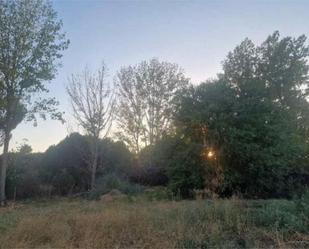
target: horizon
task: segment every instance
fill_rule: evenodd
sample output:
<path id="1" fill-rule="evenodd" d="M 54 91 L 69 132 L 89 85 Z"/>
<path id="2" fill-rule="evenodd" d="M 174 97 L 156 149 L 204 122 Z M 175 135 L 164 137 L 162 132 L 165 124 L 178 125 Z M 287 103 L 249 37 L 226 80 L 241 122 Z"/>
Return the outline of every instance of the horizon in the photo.
<path id="1" fill-rule="evenodd" d="M 68 122 L 63 125 L 59 121 L 39 120 L 37 127 L 24 122 L 13 131 L 12 148 L 17 148 L 26 138 L 28 144 L 32 147 L 34 152 L 43 152 L 50 146 L 56 144 L 62 140 L 69 134 L 70 130 L 79 131 L 73 124 L 70 106 L 65 90 L 66 79 L 72 74 L 79 73 L 86 65 L 94 71 L 100 64 L 104 60 L 109 70 L 110 80 L 121 67 L 136 64 L 143 60 L 147 60 L 155 57 L 161 60 L 176 63 L 183 68 L 187 77 L 191 78 L 192 83 L 197 84 L 215 76 L 221 72 L 221 63 L 229 52 L 244 39 L 247 37 L 257 44 L 265 40 L 267 36 L 278 30 L 282 36 L 298 36 L 304 34 L 308 36 L 309 32 L 307 10 L 309 3 L 305 1 L 249 1 L 197 1 L 115 1 L 68 1 L 52 1 L 54 7 L 63 23 L 63 28 L 71 44 L 61 60 L 62 65 L 55 78 L 48 86 L 50 91 L 49 96 L 55 97 L 60 103 L 59 110 L 65 111 L 65 118 Z"/>

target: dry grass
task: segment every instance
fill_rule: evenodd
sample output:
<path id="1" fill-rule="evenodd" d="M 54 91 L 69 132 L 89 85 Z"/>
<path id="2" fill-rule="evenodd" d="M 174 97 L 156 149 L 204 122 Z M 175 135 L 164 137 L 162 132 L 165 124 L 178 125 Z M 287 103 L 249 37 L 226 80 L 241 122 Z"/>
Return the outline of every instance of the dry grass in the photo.
<path id="1" fill-rule="evenodd" d="M 7 248 L 214 248 L 271 248 L 296 248 L 307 245 L 300 241 L 307 239 L 305 234 L 294 231 L 287 237 L 280 231 L 255 225 L 250 221 L 251 209 L 246 202 L 237 200 L 197 201 L 183 201 L 179 202 L 165 201 L 118 200 L 111 202 L 60 199 L 47 202 L 35 202 L 16 206 L 14 209 L 8 209 L 0 211 L 0 248 Z"/>

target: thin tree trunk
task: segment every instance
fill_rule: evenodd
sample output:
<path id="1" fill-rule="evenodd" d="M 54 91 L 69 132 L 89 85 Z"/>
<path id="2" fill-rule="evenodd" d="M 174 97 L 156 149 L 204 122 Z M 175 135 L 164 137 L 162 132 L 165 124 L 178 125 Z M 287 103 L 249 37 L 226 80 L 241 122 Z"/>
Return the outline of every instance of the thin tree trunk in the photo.
<path id="1" fill-rule="evenodd" d="M 3 148 L 2 161 L 1 167 L 0 186 L 0 206 L 5 206 L 6 204 L 5 186 L 6 182 L 6 172 L 8 164 L 8 153 L 10 137 L 10 133 L 6 131 L 5 135 Z"/>
<path id="2" fill-rule="evenodd" d="M 13 203 L 15 206 L 17 192 L 17 188 L 15 185 L 14 190 Z"/>
<path id="3" fill-rule="evenodd" d="M 94 144 L 93 159 L 91 170 L 91 190 L 94 190 L 95 188 L 96 172 L 97 168 L 98 154 L 98 138 L 95 138 Z"/>
<path id="4" fill-rule="evenodd" d="M 95 188 L 96 171 L 96 159 L 94 159 L 95 161 L 93 162 L 91 176 L 91 190 L 94 190 Z"/>

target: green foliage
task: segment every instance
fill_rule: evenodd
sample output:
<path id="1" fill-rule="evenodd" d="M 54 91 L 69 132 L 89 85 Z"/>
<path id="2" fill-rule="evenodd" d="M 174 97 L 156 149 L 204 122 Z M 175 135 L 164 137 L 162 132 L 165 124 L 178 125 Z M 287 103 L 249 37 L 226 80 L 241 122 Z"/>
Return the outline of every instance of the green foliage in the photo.
<path id="1" fill-rule="evenodd" d="M 309 199 L 305 196 L 300 199 L 296 199 L 294 202 L 290 201 L 279 201 L 275 200 L 262 205 L 262 207 L 252 209 L 249 214 L 251 218 L 253 223 L 257 226 L 266 227 L 271 230 L 280 232 L 285 235 L 291 231 L 296 232 L 304 233 L 308 233 L 309 231 L 308 204 L 306 198 Z"/>
<path id="2" fill-rule="evenodd" d="M 174 151 L 175 138 L 168 136 L 164 136 L 164 137 L 151 146 L 148 146 L 141 150 L 138 155 L 138 159 L 137 166 L 131 177 L 132 179 L 145 185 L 153 186 L 162 185 L 166 185 L 168 181 L 167 168 Z"/>
<path id="3" fill-rule="evenodd" d="M 159 186 L 155 187 L 149 188 L 144 191 L 144 195 L 146 199 L 152 201 L 169 200 L 175 199 L 175 197 L 173 193 L 169 188 L 161 186 Z"/>
<path id="4" fill-rule="evenodd" d="M 0 1 L 0 100 L 0 131 L 2 132 L 4 140 L 3 147 L 3 158 L 1 166 L 0 185 L 0 205 L 4 205 L 6 197 L 5 196 L 6 170 L 8 166 L 8 158 L 9 144 L 11 137 L 11 133 L 23 120 L 32 121 L 37 125 L 37 116 L 46 120 L 47 115 L 54 119 L 62 120 L 62 113 L 57 110 L 58 102 L 53 98 L 49 98 L 35 95 L 40 93 L 47 92 L 46 83 L 54 78 L 59 66 L 59 60 L 62 56 L 62 52 L 68 47 L 69 42 L 62 31 L 62 22 L 58 19 L 56 11 L 53 9 L 51 3 L 43 0 L 30 0 L 24 1 L 12 0 L 10 1 Z"/>
<path id="5" fill-rule="evenodd" d="M 98 173 L 99 177 L 101 175 L 114 173 L 120 176 L 128 176 L 129 173 L 132 167 L 133 161 L 133 156 L 124 143 L 119 141 L 115 142 L 110 139 L 105 139 L 100 141 L 99 146 Z"/>
<path id="6" fill-rule="evenodd" d="M 169 179 L 168 187 L 176 196 L 180 196 L 185 198 L 193 196 L 193 190 L 203 188 L 204 179 L 203 178 L 205 172 L 203 168 L 204 164 L 200 155 L 201 149 L 199 145 L 193 144 L 187 144 L 180 140 L 179 139 L 173 147 L 174 153 L 169 160 L 167 167 L 167 175 Z"/>
<path id="7" fill-rule="evenodd" d="M 116 119 L 119 130 L 116 134 L 120 139 L 126 143 L 133 152 L 138 153 L 146 145 L 153 145 L 162 138 L 165 134 L 169 134 L 173 128 L 171 124 L 176 102 L 177 96 L 187 85 L 189 81 L 185 76 L 182 69 L 176 64 L 165 62 L 154 58 L 148 61 L 143 61 L 136 65 L 122 68 L 116 75 L 116 81 L 118 102 L 117 104 Z"/>
<path id="8" fill-rule="evenodd" d="M 32 152 L 32 147 L 30 145 L 26 144 L 21 144 L 23 145 L 19 146 L 18 151 L 19 153 L 24 154 L 28 154 Z"/>
<path id="9" fill-rule="evenodd" d="M 77 192 L 82 192 L 87 190 L 89 185 L 90 178 L 89 173 L 87 166 L 87 160 L 90 153 L 87 140 L 86 138 L 76 133 L 75 132 L 55 146 L 51 146 L 44 154 L 42 162 L 42 167 L 41 172 L 42 180 L 53 187 L 53 193 L 61 195 L 64 195 Z"/>
<path id="10" fill-rule="evenodd" d="M 58 61 L 62 56 L 62 52 L 68 47 L 69 41 L 65 39 L 65 35 L 62 31 L 62 22 L 57 18 L 57 14 L 53 9 L 49 2 L 39 0 L 19 1 L 0 1 L 0 31 L 2 35 L 0 39 L 1 56 L 0 63 L 0 72 L 3 76 L 0 81 L 0 90 L 3 101 L 1 107 L 1 129 L 11 132 L 23 119 L 32 120 L 36 123 L 36 119 L 35 114 L 38 114 L 41 118 L 45 119 L 48 114 L 53 118 L 57 119 L 61 118 L 61 113 L 56 110 L 55 106 L 57 103 L 54 98 L 48 99 L 41 98 L 31 99 L 35 93 L 48 92 L 44 83 L 54 78 L 56 70 L 59 65 Z M 5 118 L 10 120 L 9 124 L 5 122 Z"/>
<path id="11" fill-rule="evenodd" d="M 203 168 L 204 164 L 200 155 L 202 149 L 200 145 L 189 143 L 178 137 L 166 136 L 152 146 L 148 146 L 139 153 L 139 167 L 131 178 L 135 181 L 150 186 L 163 185 L 167 185 L 168 188 L 172 195 L 185 198 L 192 197 L 194 189 L 199 189 L 203 187 L 203 178 L 205 172 Z M 138 169 L 143 171 L 138 173 Z"/>
<path id="12" fill-rule="evenodd" d="M 28 198 L 30 197 L 47 195 L 49 194 L 43 191 L 40 176 L 40 168 L 42 157 L 41 153 L 26 154 L 19 152 L 21 153 L 9 153 L 9 164 L 6 181 L 7 187 L 6 194 L 7 192 L 7 197 L 11 199 L 16 198 L 18 199 L 23 198 Z"/>
<path id="13" fill-rule="evenodd" d="M 135 182 L 150 186 L 167 185 L 169 194 L 167 195 L 174 196 L 183 197 L 185 198 L 193 196 L 193 190 L 202 188 L 204 171 L 203 167 L 202 158 L 200 157 L 201 149 L 199 145 L 193 145 L 176 136 L 175 137 L 169 136 L 165 136 L 152 146 L 148 146 L 141 151 L 138 155 L 138 166 L 133 169 L 130 179 Z"/>
<path id="14" fill-rule="evenodd" d="M 307 61 L 309 50 L 305 43 L 306 39 L 303 35 L 297 38 L 286 37 L 280 40 L 279 33 L 275 31 L 261 46 L 255 46 L 248 38 L 244 41 L 231 52 L 223 64 L 224 73 L 220 75 L 218 80 L 201 84 L 188 90 L 187 94 L 183 96 L 176 115 L 175 120 L 178 135 L 193 145 L 198 144 L 206 151 L 214 151 L 215 155 L 213 159 L 207 158 L 205 182 L 209 182 L 217 177 L 217 184 L 223 182 L 219 188 L 213 187 L 214 192 L 224 195 L 228 195 L 239 192 L 248 197 L 291 197 L 295 194 L 302 192 L 308 183 L 309 176 L 308 139 L 308 124 L 309 104 L 306 100 L 307 93 L 299 88 L 308 86 L 308 68 Z M 212 162 L 216 160 L 215 167 L 211 168 Z M 209 170 L 214 172 L 208 174 Z"/>
<path id="15" fill-rule="evenodd" d="M 309 178 L 309 142 L 308 63 L 309 50 L 305 36 L 280 38 L 279 33 L 275 32 L 260 45 L 256 45 L 247 38 L 229 54 L 223 64 L 223 72 L 217 79 L 186 88 L 187 80 L 178 66 L 153 60 L 121 70 L 118 76 L 121 100 L 119 104 L 119 122 L 124 142 L 115 142 L 109 139 L 100 140 L 98 146 L 98 187 L 90 195 L 98 196 L 116 188 L 128 194 L 139 192 L 139 186 L 130 184 L 128 180 L 149 186 L 166 185 L 172 195 L 182 197 L 192 197 L 195 190 L 214 196 L 231 196 L 235 194 L 250 198 L 264 198 L 300 196 L 308 186 Z M 28 186 L 25 182 L 33 182 L 33 189 L 27 190 L 33 194 L 35 188 L 41 189 L 42 184 L 54 194 L 64 195 L 88 191 L 90 187 L 91 171 L 91 146 L 89 137 L 76 134 L 72 134 L 57 145 L 49 148 L 42 156 L 39 168 L 36 161 L 30 166 L 30 148 L 22 148 L 16 160 L 16 166 L 11 167 L 8 181 L 15 189 L 19 180 Z M 288 215 L 305 210 L 307 197 L 303 197 L 296 206 L 280 207 L 280 214 L 276 213 L 277 207 L 268 206 L 266 211 L 270 216 L 263 222 L 276 221 L 280 230 L 288 223 L 296 229 L 305 226 L 297 215 Z M 25 106 L 20 102 L 16 107 L 23 116 Z M 129 144 L 136 154 L 131 154 L 125 144 Z M 46 78 L 40 78 L 37 87 L 41 92 L 41 81 Z M 284 212 L 287 220 L 277 220 Z M 61 38 L 62 46 L 67 45 Z M 141 150 L 140 144 L 147 146 Z M 130 100 L 133 106 L 127 105 Z M 157 111 L 153 113 L 155 106 Z"/>
<path id="16" fill-rule="evenodd" d="M 308 217 L 304 217 L 304 213 L 297 210 L 297 201 L 275 200 L 244 201 L 234 198 L 227 200 L 217 200 L 206 203 L 203 202 L 203 206 L 187 205 L 184 214 L 185 225 L 186 229 L 184 238 L 178 241 L 178 247 L 183 248 L 211 248 L 215 247 L 224 248 L 259 248 L 258 241 L 263 238 L 265 244 L 261 247 L 272 247 L 276 241 L 280 238 L 287 240 L 298 234 L 307 234 L 309 228 Z M 199 230 L 206 230 L 210 227 L 206 236 L 202 237 L 195 237 Z M 268 234 L 268 240 L 263 235 Z M 194 231 L 190 231 L 192 227 L 195 227 Z M 273 235 L 274 239 L 270 239 Z"/>
<path id="17" fill-rule="evenodd" d="M 308 227 L 309 225 L 309 189 L 308 189 L 298 198 L 296 197 L 294 201 L 295 201 L 296 205 L 296 210 L 297 208 L 298 213 L 302 213 L 303 215 L 303 217 Z M 309 227 L 308 228 L 309 230 Z"/>
<path id="18" fill-rule="evenodd" d="M 88 191 L 90 184 L 90 170 L 87 162 L 90 156 L 89 142 L 88 138 L 77 133 L 73 133 L 58 144 L 49 148 L 45 153 L 26 153 L 22 149 L 21 151 L 9 154 L 9 163 L 7 179 L 7 192 L 8 198 L 12 199 L 16 195 L 17 199 L 42 196 L 49 197 L 52 195 L 69 195 Z M 131 171 L 132 165 L 132 157 L 129 151 L 123 143 L 105 139 L 100 141 L 99 148 L 99 155 L 98 174 L 100 178 L 106 175 L 113 175 L 119 179 L 125 179 Z M 133 186 L 129 186 L 126 192 L 130 192 L 130 187 L 135 191 Z"/>
<path id="19" fill-rule="evenodd" d="M 97 179 L 96 187 L 95 189 L 90 191 L 87 197 L 90 199 L 97 199 L 102 195 L 107 193 L 114 189 L 116 189 L 125 194 L 132 195 L 137 194 L 142 192 L 144 188 L 140 185 L 132 183 L 131 183 L 126 179 L 120 178 L 118 175 L 114 174 L 107 174 Z"/>
<path id="20" fill-rule="evenodd" d="M 49 148 L 46 152 L 43 159 L 44 169 L 41 175 L 45 175 L 45 181 L 53 186 L 54 186 L 54 192 L 60 194 L 67 194 L 86 191 L 90 188 L 91 170 L 88 163 L 91 155 L 90 150 L 90 145 L 88 137 L 75 133 L 73 133 L 54 147 Z M 132 160 L 130 153 L 123 143 L 110 141 L 112 140 L 105 139 L 99 142 L 99 155 L 97 175 L 99 177 L 109 174 L 116 174 L 120 176 L 127 175 L 130 169 Z"/>

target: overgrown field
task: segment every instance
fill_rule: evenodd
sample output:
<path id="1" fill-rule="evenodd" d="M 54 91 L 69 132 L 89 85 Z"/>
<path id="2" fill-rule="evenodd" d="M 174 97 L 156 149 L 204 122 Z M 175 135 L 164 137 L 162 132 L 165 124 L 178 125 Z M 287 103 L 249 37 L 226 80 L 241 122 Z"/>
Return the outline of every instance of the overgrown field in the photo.
<path id="1" fill-rule="evenodd" d="M 0 210 L 0 248 L 7 248 L 309 248 L 309 227 L 308 219 L 309 215 L 308 202 L 306 198 L 297 201 L 277 200 L 244 201 L 239 199 L 182 201 L 152 200 L 143 198 L 125 197 L 124 198 L 112 201 L 95 201 L 62 199 L 43 201 L 20 202 L 15 205 Z"/>

